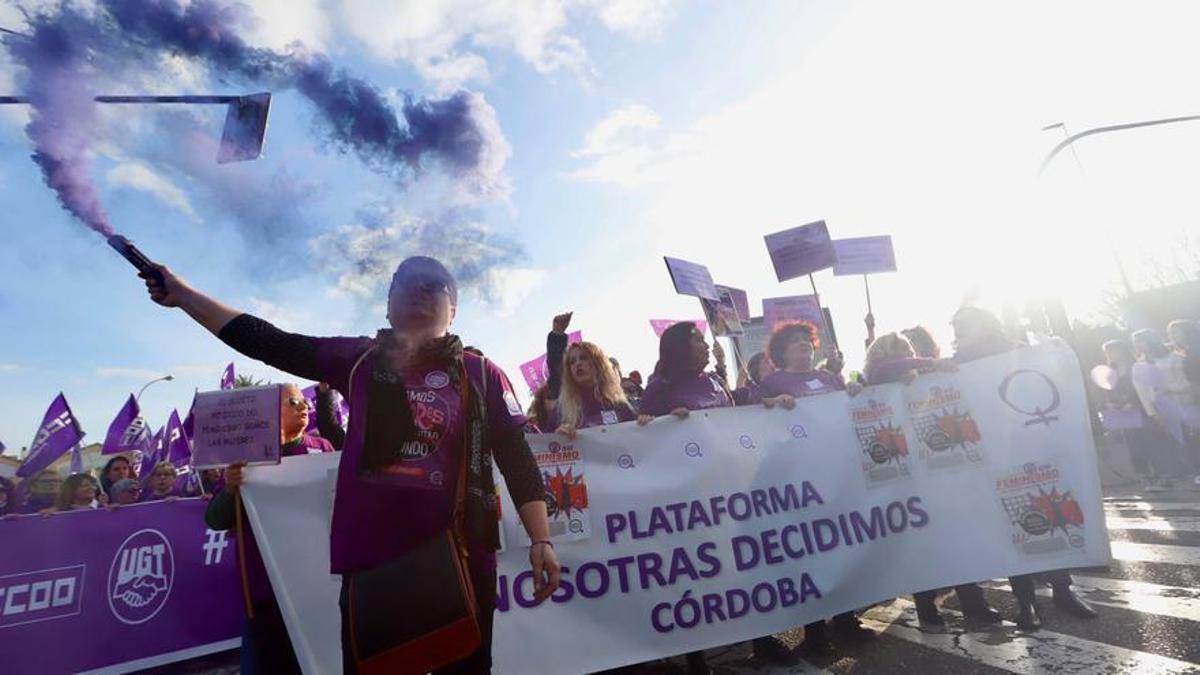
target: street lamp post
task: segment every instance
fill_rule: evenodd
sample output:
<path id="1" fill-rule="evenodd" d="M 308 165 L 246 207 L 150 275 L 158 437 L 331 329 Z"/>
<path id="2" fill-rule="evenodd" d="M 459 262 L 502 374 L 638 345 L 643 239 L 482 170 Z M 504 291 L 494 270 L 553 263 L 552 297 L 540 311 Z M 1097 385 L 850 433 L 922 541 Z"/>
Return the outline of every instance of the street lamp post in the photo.
<path id="1" fill-rule="evenodd" d="M 150 381 L 143 385 L 135 397 L 135 401 L 140 401 L 140 397 L 145 390 L 152 385 L 158 382 L 165 381 L 170 381 L 174 380 L 172 375 L 169 374 L 164 376 Z"/>

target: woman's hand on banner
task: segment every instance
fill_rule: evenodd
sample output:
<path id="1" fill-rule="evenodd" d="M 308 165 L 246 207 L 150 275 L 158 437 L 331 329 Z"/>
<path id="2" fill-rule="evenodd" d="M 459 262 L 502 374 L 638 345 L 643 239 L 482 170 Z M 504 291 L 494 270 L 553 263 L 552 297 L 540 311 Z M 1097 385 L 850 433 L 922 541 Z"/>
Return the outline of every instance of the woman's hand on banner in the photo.
<path id="1" fill-rule="evenodd" d="M 548 542 L 537 542 L 530 549 L 530 561 L 535 587 L 535 602 L 539 604 L 548 598 L 559 587 L 561 572 L 561 567 L 553 547 Z"/>
<path id="2" fill-rule="evenodd" d="M 856 381 L 851 381 L 846 383 L 846 390 L 847 394 L 851 397 L 855 397 L 862 392 L 864 388 L 862 384 L 861 384 Z"/>
<path id="3" fill-rule="evenodd" d="M 690 411 L 686 408 L 680 407 L 672 410 L 670 414 L 681 420 L 687 419 L 690 415 Z"/>
<path id="4" fill-rule="evenodd" d="M 914 370 L 910 370 L 902 375 L 900 378 L 900 381 L 907 386 L 912 385 L 916 380 L 919 374 Z"/>
<path id="5" fill-rule="evenodd" d="M 640 414 L 637 419 L 637 426 L 645 426 L 652 422 L 655 418 L 653 415 Z"/>
<path id="6" fill-rule="evenodd" d="M 771 409 L 776 407 L 780 407 L 786 410 L 791 410 L 795 408 L 796 401 L 793 396 L 786 394 L 782 394 L 774 397 L 767 397 L 762 400 L 764 407 Z"/>
<path id="7" fill-rule="evenodd" d="M 575 440 L 577 436 L 577 428 L 573 425 L 564 423 L 557 428 L 556 433 L 560 434 L 571 440 Z"/>
<path id="8" fill-rule="evenodd" d="M 952 359 L 946 358 L 937 360 L 935 364 L 935 369 L 937 372 L 954 373 L 958 371 L 958 364 Z"/>

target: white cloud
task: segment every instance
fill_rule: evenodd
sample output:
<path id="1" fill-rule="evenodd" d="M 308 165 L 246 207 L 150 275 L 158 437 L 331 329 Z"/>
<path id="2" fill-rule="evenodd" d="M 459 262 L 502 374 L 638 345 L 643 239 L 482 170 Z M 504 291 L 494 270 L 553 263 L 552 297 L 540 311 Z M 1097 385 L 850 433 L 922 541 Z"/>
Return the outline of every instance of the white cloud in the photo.
<path id="1" fill-rule="evenodd" d="M 669 17 L 673 0 L 584 0 L 584 4 L 595 12 L 610 31 L 639 36 L 651 35 L 659 31 Z"/>
<path id="2" fill-rule="evenodd" d="M 342 4 L 342 21 L 346 31 L 366 45 L 379 57 L 410 62 L 424 78 L 447 87 L 459 86 L 469 81 L 486 80 L 490 74 L 487 62 L 479 50 L 496 49 L 512 51 L 541 74 L 562 71 L 573 72 L 586 81 L 592 71 L 585 49 L 578 39 L 567 33 L 568 15 L 563 0 L 448 0 L 444 2 L 395 2 L 385 6 L 373 0 L 348 0 Z"/>
<path id="3" fill-rule="evenodd" d="M 311 50 L 324 51 L 328 45 L 331 34 L 331 19 L 324 11 L 321 0 L 253 0 L 253 10 L 256 20 L 250 31 L 249 42 L 255 45 L 276 50 L 284 50 L 294 42 L 301 42 Z"/>
<path id="4" fill-rule="evenodd" d="M 292 306 L 277 303 L 256 297 L 250 297 L 249 301 L 252 309 L 252 314 L 286 330 L 300 330 L 311 317 L 308 312 L 302 309 L 297 309 Z"/>
<path id="5" fill-rule="evenodd" d="M 582 148 L 572 153 L 574 157 L 590 160 L 590 165 L 570 173 L 572 177 L 588 181 L 616 184 L 625 187 L 633 187 L 652 182 L 665 176 L 660 166 L 665 157 L 682 152 L 688 145 L 688 135 L 676 134 L 663 138 L 659 131 L 661 119 L 653 110 L 641 104 L 630 104 L 614 111 L 597 123 L 587 134 Z"/>
<path id="6" fill-rule="evenodd" d="M 548 276 L 547 271 L 531 268 L 494 268 L 488 272 L 486 287 L 490 289 L 490 303 L 495 314 L 501 318 L 512 316 L 534 292 L 544 284 Z M 485 301 L 489 300 L 486 296 Z"/>
<path id="7" fill-rule="evenodd" d="M 123 187 L 148 193 L 163 203 L 182 212 L 195 220 L 200 220 L 185 193 L 176 185 L 144 164 L 133 161 L 125 161 L 110 169 L 105 176 L 110 186 Z"/>
<path id="8" fill-rule="evenodd" d="M 11 363 L 0 363 L 0 374 L 5 374 L 12 373 L 16 372 L 22 368 L 19 365 Z"/>
<path id="9" fill-rule="evenodd" d="M 163 371 L 145 368 L 113 367 L 102 367 L 95 370 L 96 376 L 104 378 L 130 379 L 147 381 L 161 377 L 164 375 Z"/>

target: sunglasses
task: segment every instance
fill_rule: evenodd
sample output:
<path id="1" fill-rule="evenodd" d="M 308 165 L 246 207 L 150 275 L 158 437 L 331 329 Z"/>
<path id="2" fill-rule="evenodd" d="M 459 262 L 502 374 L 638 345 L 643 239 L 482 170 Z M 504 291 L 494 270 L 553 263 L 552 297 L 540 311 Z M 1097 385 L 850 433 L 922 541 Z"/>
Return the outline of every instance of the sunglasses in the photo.
<path id="1" fill-rule="evenodd" d="M 413 277 L 398 281 L 397 287 L 409 291 L 418 291 L 431 295 L 444 293 L 449 295 L 449 287 L 445 282 L 439 279 L 428 277 Z"/>
<path id="2" fill-rule="evenodd" d="M 308 409 L 310 406 L 308 400 L 302 397 L 290 397 L 286 399 L 286 403 L 291 407 L 298 410 L 301 409 Z"/>

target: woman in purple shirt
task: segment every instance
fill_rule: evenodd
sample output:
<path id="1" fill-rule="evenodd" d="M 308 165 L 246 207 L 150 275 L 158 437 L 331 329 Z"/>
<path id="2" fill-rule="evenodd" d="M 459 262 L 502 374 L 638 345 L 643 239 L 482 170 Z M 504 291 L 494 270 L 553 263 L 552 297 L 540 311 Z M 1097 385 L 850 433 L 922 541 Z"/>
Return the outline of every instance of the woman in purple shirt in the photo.
<path id="1" fill-rule="evenodd" d="M 638 424 L 644 426 L 656 417 L 671 415 L 685 420 L 691 411 L 734 406 L 734 399 L 719 376 L 706 372 L 710 351 L 703 335 L 692 322 L 680 322 L 669 327 L 660 338 L 659 361 L 640 404 Z M 795 659 L 784 645 L 770 635 L 754 639 L 753 644 L 756 657 L 780 664 L 794 663 Z M 687 655 L 689 675 L 711 673 L 703 652 L 694 652 Z M 771 408 L 777 405 L 790 409 L 794 406 L 794 400 L 762 399 L 764 406 Z"/>
<path id="2" fill-rule="evenodd" d="M 467 562 L 476 597 L 480 644 L 474 652 L 436 672 L 490 672 L 491 630 L 495 602 L 499 507 L 491 471 L 493 459 L 500 468 L 532 544 L 528 552 L 537 602 L 545 600 L 559 586 L 560 566 L 550 540 L 544 484 L 522 430 L 526 422 L 507 376 L 490 361 L 464 350 L 460 338 L 447 332 L 457 310 L 457 285 L 447 269 L 435 259 L 417 256 L 402 261 L 393 275 L 387 306 L 388 327 L 372 338 L 319 338 L 285 332 L 263 320 L 228 307 L 189 286 L 164 266 L 156 266 L 164 281 L 146 280 L 152 300 L 163 306 L 178 307 L 235 350 L 304 379 L 326 382 L 349 397 L 350 421 L 338 473 L 330 543 L 331 572 L 342 575 L 343 666 L 346 673 L 357 672 L 354 635 L 366 630 L 380 633 L 422 609 L 376 601 L 383 596 L 361 595 L 360 573 L 382 569 L 461 523 L 469 555 Z M 463 511 L 456 506 L 460 476 L 465 483 Z M 348 622 L 352 592 L 357 624 Z M 413 589 L 427 582 L 412 578 Z"/>

